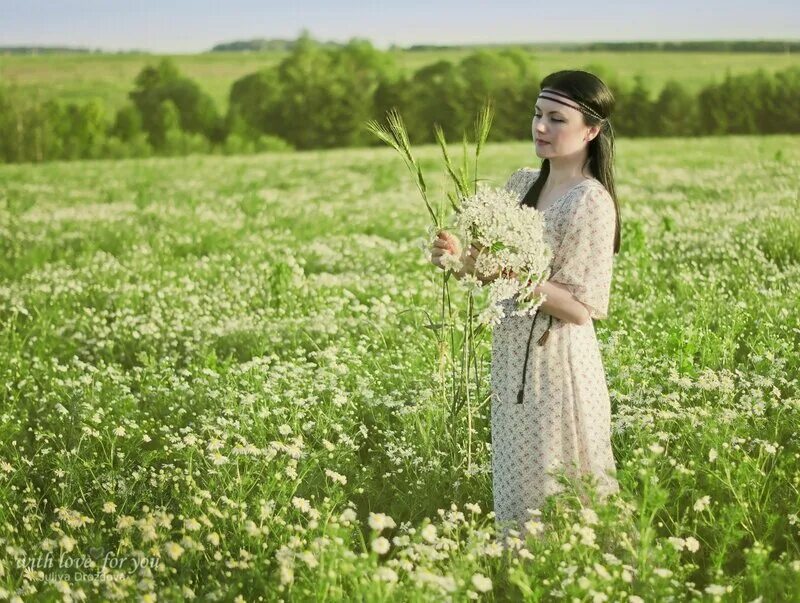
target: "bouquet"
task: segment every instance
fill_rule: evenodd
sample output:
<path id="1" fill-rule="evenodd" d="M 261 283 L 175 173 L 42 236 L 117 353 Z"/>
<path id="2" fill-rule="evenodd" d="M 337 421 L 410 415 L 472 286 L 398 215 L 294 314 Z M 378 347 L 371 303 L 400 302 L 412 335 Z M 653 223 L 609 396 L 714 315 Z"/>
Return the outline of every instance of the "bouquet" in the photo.
<path id="1" fill-rule="evenodd" d="M 498 275 L 489 285 L 489 305 L 478 315 L 478 323 L 491 326 L 498 324 L 506 316 L 502 301 L 517 298 L 512 315 L 533 315 L 544 300 L 543 296 L 535 294 L 534 290 L 546 274 L 553 252 L 544 240 L 544 225 L 541 213 L 520 204 L 515 194 L 503 188 L 478 187 L 478 192 L 462 201 L 459 211 L 451 219 L 452 225 L 449 229 L 458 241 L 457 254 L 445 254 L 441 262 L 448 269 L 457 273 L 462 267 L 462 249 L 474 246 L 481 251 L 475 262 L 475 271 L 484 275 Z M 474 276 L 467 274 L 460 281 L 470 290 L 482 289 L 483 282 Z"/>

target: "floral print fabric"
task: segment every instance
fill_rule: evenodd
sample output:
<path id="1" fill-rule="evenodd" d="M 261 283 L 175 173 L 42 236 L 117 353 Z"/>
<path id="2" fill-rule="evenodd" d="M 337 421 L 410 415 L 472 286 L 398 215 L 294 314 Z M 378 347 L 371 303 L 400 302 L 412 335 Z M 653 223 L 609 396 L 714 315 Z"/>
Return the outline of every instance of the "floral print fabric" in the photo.
<path id="1" fill-rule="evenodd" d="M 610 399 L 593 320 L 607 318 L 612 273 L 616 212 L 613 200 L 600 181 L 589 179 L 571 189 L 544 211 L 545 239 L 553 250 L 550 280 L 565 285 L 577 300 L 586 306 L 591 319 L 583 325 L 563 321 L 553 316 L 549 336 L 541 346 L 536 343 L 548 327 L 547 313 L 540 312 L 532 335 L 522 404 L 517 404 L 517 394 L 522 384 L 526 347 L 533 317 L 511 316 L 511 300 L 504 301 L 507 316 L 493 329 L 491 375 L 491 427 L 494 509 L 498 526 L 524 531 L 524 524 L 533 517 L 529 510 L 542 509 L 547 497 L 564 489 L 555 476 L 561 471 L 570 477 L 592 476 L 600 496 L 619 491 L 611 445 Z M 507 189 L 517 193 L 521 201 L 538 176 L 539 170 L 523 168 L 514 173 L 505 185 Z"/>

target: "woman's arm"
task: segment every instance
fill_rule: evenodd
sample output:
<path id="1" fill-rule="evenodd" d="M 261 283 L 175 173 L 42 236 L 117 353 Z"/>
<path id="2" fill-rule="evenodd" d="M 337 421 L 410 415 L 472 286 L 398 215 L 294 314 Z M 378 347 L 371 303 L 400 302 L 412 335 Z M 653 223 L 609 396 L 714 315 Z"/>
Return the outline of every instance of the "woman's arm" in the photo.
<path id="1" fill-rule="evenodd" d="M 534 293 L 547 295 L 547 299 L 540 306 L 541 310 L 563 321 L 581 325 L 586 324 L 590 319 L 589 309 L 573 296 L 566 286 L 556 282 L 548 280 L 534 288 Z M 477 277 L 483 284 L 487 284 L 498 278 L 500 273 L 496 272 L 490 275 L 484 275 L 475 270 L 475 260 L 480 251 L 474 246 L 462 255 L 463 268 L 457 272 L 453 272 L 457 279 L 461 279 L 467 274 L 471 274 Z"/>
<path id="2" fill-rule="evenodd" d="M 541 310 L 563 321 L 583 325 L 590 321 L 590 317 L 589 312 L 585 305 L 573 297 L 572 293 L 562 284 L 547 280 L 533 289 L 538 294 L 544 293 L 548 298 L 540 305 Z"/>
<path id="3" fill-rule="evenodd" d="M 536 294 L 543 294 L 548 297 L 540 306 L 542 311 L 563 321 L 582 325 L 587 323 L 590 319 L 589 312 L 585 305 L 573 297 L 572 293 L 562 284 L 552 281 L 546 281 L 533 289 Z M 499 272 L 486 276 L 473 272 L 485 285 L 499 277 Z M 453 275 L 460 279 L 468 272 L 464 268 Z"/>

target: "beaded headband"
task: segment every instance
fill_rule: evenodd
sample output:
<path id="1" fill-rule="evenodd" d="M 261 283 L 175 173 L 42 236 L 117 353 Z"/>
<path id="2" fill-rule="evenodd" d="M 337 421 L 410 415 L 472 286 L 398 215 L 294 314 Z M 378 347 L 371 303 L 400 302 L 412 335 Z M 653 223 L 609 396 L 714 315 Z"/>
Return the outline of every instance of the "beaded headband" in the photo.
<path id="1" fill-rule="evenodd" d="M 606 121 L 606 118 L 602 117 L 593 109 L 584 103 L 564 93 L 551 88 L 543 88 L 538 97 L 549 99 L 587 114 L 601 121 Z M 578 105 L 578 108 L 560 99 L 549 95 L 557 95 L 570 100 Z"/>

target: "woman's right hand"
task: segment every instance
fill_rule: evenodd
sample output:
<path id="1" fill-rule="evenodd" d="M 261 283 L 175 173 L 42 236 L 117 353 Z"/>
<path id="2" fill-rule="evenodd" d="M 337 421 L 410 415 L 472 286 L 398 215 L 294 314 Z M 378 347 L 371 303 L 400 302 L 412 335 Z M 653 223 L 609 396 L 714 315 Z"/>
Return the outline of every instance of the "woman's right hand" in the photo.
<path id="1" fill-rule="evenodd" d="M 445 269 L 441 262 L 442 256 L 446 253 L 455 254 L 458 249 L 458 241 L 455 236 L 444 230 L 439 230 L 431 248 L 431 255 L 430 259 L 431 263 L 440 268 Z"/>

